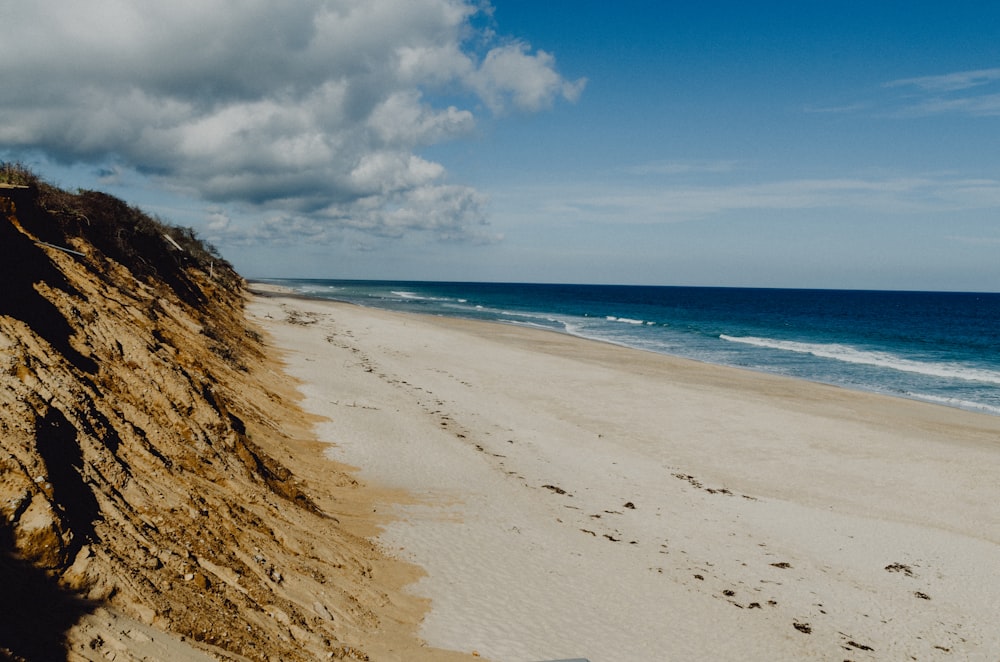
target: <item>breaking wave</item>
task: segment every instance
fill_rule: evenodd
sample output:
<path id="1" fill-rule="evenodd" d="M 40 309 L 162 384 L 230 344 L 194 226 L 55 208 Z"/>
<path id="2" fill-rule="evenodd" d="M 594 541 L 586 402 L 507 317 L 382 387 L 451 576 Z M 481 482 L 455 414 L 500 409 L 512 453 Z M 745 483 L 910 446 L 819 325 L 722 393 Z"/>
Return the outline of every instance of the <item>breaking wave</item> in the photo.
<path id="1" fill-rule="evenodd" d="M 941 378 L 981 382 L 1000 385 L 1000 372 L 965 366 L 954 363 L 932 363 L 908 359 L 885 352 L 861 350 L 847 345 L 833 344 L 806 343 L 749 336 L 745 337 L 737 337 L 720 334 L 720 339 L 727 341 L 766 348 L 799 353 L 849 363 L 875 366 L 883 368 Z"/>

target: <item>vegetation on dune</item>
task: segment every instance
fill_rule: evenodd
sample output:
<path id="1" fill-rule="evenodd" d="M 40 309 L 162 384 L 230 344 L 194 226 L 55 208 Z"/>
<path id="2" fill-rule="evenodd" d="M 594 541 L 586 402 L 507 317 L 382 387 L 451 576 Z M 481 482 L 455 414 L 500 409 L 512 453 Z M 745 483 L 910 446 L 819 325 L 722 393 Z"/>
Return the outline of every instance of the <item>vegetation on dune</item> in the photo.
<path id="1" fill-rule="evenodd" d="M 21 163 L 0 162 L 0 184 L 28 187 L 25 195 L 30 202 L 18 215 L 23 227 L 41 240 L 56 245 L 65 245 L 74 237 L 83 237 L 105 256 L 125 266 L 138 278 L 148 281 L 159 279 L 169 284 L 182 299 L 192 304 L 201 303 L 202 290 L 193 283 L 188 272 L 192 269 L 211 274 L 213 279 L 223 287 L 238 289 L 242 280 L 230 263 L 223 259 L 216 248 L 199 237 L 194 229 L 170 224 L 106 193 L 81 189 L 74 193 L 59 188 L 44 181 Z"/>

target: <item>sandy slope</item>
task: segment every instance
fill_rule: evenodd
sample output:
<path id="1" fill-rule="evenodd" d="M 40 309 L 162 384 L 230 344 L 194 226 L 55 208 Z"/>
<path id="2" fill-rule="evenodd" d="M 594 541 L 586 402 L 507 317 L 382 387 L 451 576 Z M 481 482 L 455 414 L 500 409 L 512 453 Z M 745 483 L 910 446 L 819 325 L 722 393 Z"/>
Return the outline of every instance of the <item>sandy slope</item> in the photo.
<path id="1" fill-rule="evenodd" d="M 387 506 L 396 518 L 378 538 L 385 547 L 427 571 L 411 590 L 433 601 L 420 633 L 430 644 L 509 661 L 581 656 L 599 661 L 717 659 L 1000 659 L 1000 482 L 1000 418 L 668 358 L 544 332 L 506 326 L 393 314 L 339 304 L 259 296 L 247 310 L 285 351 L 288 372 L 302 381 L 305 408 L 325 418 L 315 428 L 335 459 L 360 467 L 364 480 L 413 495 L 412 504 Z"/>
<path id="2" fill-rule="evenodd" d="M 43 187 L 38 198 L 0 196 L 0 541 L 0 660 L 129 660 L 434 660 L 467 659 L 458 654 L 430 649 L 413 635 L 426 603 L 398 589 L 416 570 L 384 556 L 368 539 L 379 519 L 370 504 L 387 496 L 363 488 L 344 468 L 324 458 L 311 432 L 312 420 L 298 408 L 296 388 L 244 315 L 243 280 L 223 263 L 198 261 L 189 235 L 178 234 L 187 249 L 162 241 L 164 228 L 104 194 L 52 192 Z"/>

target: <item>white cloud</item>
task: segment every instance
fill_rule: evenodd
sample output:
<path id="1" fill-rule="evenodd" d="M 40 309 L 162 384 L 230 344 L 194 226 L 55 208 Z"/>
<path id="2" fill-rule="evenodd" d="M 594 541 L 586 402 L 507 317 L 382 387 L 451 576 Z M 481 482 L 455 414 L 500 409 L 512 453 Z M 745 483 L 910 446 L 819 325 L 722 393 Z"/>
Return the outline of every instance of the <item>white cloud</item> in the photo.
<path id="1" fill-rule="evenodd" d="M 985 69 L 955 72 L 949 74 L 899 79 L 885 83 L 883 87 L 907 87 L 912 86 L 931 91 L 940 92 L 948 92 L 967 89 L 987 84 L 996 81 L 1000 81 L 1000 68 Z"/>
<path id="2" fill-rule="evenodd" d="M 409 190 L 428 185 L 440 178 L 444 169 L 438 164 L 429 162 L 409 153 L 373 152 L 364 155 L 357 166 L 350 174 L 350 180 L 359 196 L 369 196 Z"/>
<path id="3" fill-rule="evenodd" d="M 710 186 L 656 186 L 647 188 L 621 187 L 591 183 L 570 189 L 523 189 L 517 192 L 518 204 L 531 208 L 531 213 L 567 223 L 591 222 L 600 223 L 670 223 L 695 221 L 718 217 L 734 212 L 759 211 L 834 209 L 891 214 L 964 211 L 1000 208 L 1000 180 L 954 178 L 926 176 L 873 179 L 849 178 L 787 180 L 747 184 L 733 183 Z"/>
<path id="4" fill-rule="evenodd" d="M 350 210 L 348 226 L 357 229 L 363 229 L 382 236 L 400 236 L 414 229 L 427 229 L 444 240 L 467 240 L 477 242 L 490 242 L 500 238 L 496 235 L 490 234 L 486 229 L 485 217 L 482 211 L 486 202 L 485 196 L 468 187 L 444 185 L 414 189 L 405 193 L 394 208 L 370 206 L 367 214 L 357 208 Z"/>
<path id="5" fill-rule="evenodd" d="M 422 102 L 420 93 L 415 90 L 407 90 L 392 94 L 373 109 L 368 121 L 368 125 L 377 137 L 385 144 L 392 144 L 412 146 L 429 145 L 470 132 L 474 125 L 474 118 L 472 112 L 451 106 L 443 110 L 435 110 Z"/>
<path id="6" fill-rule="evenodd" d="M 219 210 L 215 210 L 208 213 L 207 227 L 210 231 L 217 232 L 225 231 L 231 225 L 231 218 L 223 211 Z"/>
<path id="7" fill-rule="evenodd" d="M 905 117 L 947 114 L 963 114 L 979 117 L 1000 116 L 1000 92 L 997 91 L 1000 83 L 1000 68 L 992 68 L 957 72 L 941 75 L 899 79 L 885 83 L 882 87 L 911 89 L 916 97 L 907 97 L 903 102 L 903 108 L 895 114 Z"/>
<path id="8" fill-rule="evenodd" d="M 470 0 L 298 0 L 293 4 L 258 0 L 180 0 L 168 3 L 138 3 L 121 0 L 37 0 L 5 14 L 0 31 L 0 149 L 43 154 L 58 161 L 107 165 L 148 174 L 160 185 L 217 204 L 243 205 L 272 213 L 260 231 L 239 227 L 235 216 L 210 222 L 220 231 L 266 236 L 282 223 L 286 231 L 317 239 L 335 238 L 338 225 L 386 236 L 422 231 L 447 239 L 484 237 L 486 195 L 448 183 L 444 168 L 415 154 L 416 149 L 468 135 L 475 128 L 478 100 L 494 113 L 541 110 L 561 99 L 576 100 L 585 81 L 569 82 L 557 72 L 553 56 L 519 41 L 500 41 L 492 31 L 473 28 L 472 17 L 490 9 Z"/>
<path id="9" fill-rule="evenodd" d="M 518 41 L 489 51 L 479 69 L 467 75 L 469 82 L 489 106 L 496 111 L 501 110 L 511 104 L 522 110 L 536 111 L 549 106 L 559 97 L 573 102 L 578 98 L 586 84 L 586 78 L 571 82 L 563 80 L 555 71 L 553 56 L 541 50 L 532 56 L 526 43 Z"/>
<path id="10" fill-rule="evenodd" d="M 833 105 L 804 105 L 803 112 L 818 114 L 851 114 L 861 112 L 869 112 L 883 117 L 908 118 L 950 114 L 977 117 L 1000 116 L 1000 67 L 954 72 L 945 74 L 898 79 L 886 82 L 880 86 L 885 90 L 892 90 L 880 101 L 871 100 Z"/>

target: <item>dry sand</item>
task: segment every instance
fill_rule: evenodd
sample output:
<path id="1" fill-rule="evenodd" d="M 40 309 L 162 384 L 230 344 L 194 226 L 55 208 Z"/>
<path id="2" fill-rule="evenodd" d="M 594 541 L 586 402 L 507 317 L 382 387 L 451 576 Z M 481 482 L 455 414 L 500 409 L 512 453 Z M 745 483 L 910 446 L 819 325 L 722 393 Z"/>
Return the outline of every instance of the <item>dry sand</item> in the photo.
<path id="1" fill-rule="evenodd" d="M 315 427 L 331 458 L 358 467 L 363 481 L 410 495 L 376 507 L 393 518 L 377 538 L 390 553 L 419 565 L 427 574 L 410 588 L 433 604 L 418 634 L 430 645 L 508 662 L 576 657 L 604 661 L 717 659 L 1000 660 L 1000 418 L 666 357 L 552 333 L 494 324 L 400 314 L 274 295 L 255 297 L 247 314 L 263 325 L 284 353 L 288 372 L 301 381 L 305 409 L 326 419 Z"/>

